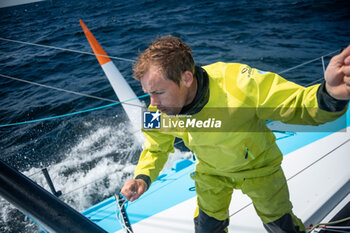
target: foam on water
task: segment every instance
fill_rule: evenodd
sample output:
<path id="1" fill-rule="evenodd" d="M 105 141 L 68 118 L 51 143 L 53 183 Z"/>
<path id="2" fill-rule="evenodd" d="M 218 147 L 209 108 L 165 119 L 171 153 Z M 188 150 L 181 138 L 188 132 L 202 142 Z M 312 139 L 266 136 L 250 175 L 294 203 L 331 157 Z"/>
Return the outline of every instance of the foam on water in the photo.
<path id="1" fill-rule="evenodd" d="M 82 138 L 65 153 L 61 161 L 48 167 L 48 170 L 56 189 L 62 191 L 63 195 L 59 198 L 69 204 L 74 208 L 81 211 L 111 195 L 119 189 L 120 189 L 125 179 L 132 177 L 134 168 L 135 159 L 141 148 L 139 144 L 134 143 L 133 136 L 128 132 L 122 123 L 118 129 L 111 126 L 101 126 L 94 130 L 96 127 L 87 122 L 86 126 L 92 125 L 92 131 L 87 136 Z M 1 200 L 1 219 L 5 225 L 12 225 L 13 207 L 9 205 L 6 201 Z M 38 184 L 49 190 L 49 188 L 41 172 L 41 168 L 33 168 L 23 172 Z M 31 223 L 29 227 L 34 227 Z"/>
<path id="2" fill-rule="evenodd" d="M 141 146 L 135 138 L 136 136 L 127 131 L 129 128 L 127 124 L 119 124 L 117 128 L 104 124 L 96 126 L 94 121 L 85 121 L 84 126 L 92 129 L 87 135 L 78 140 L 76 144 L 63 153 L 62 160 L 47 167 L 48 171 L 57 191 L 61 191 L 63 194 L 60 199 L 79 211 L 81 211 L 109 197 L 114 193 L 120 190 L 126 179 L 132 178 L 136 163 L 141 150 Z M 3 207 L 0 212 L 1 221 L 0 225 L 0 229 L 10 227 L 13 229 L 13 216 L 18 215 L 16 209 L 4 200 L 0 198 L 0 205 Z M 50 190 L 48 185 L 41 171 L 41 168 L 34 167 L 22 172 L 45 189 Z M 32 232 L 38 230 L 36 225 L 28 217 L 23 217 L 16 223 L 17 227 L 21 224 L 23 228 L 20 232 Z M 193 155 L 189 152 L 183 152 L 177 149 L 175 153 L 171 154 L 163 170 L 169 169 L 175 160 L 183 158 L 189 158 Z"/>

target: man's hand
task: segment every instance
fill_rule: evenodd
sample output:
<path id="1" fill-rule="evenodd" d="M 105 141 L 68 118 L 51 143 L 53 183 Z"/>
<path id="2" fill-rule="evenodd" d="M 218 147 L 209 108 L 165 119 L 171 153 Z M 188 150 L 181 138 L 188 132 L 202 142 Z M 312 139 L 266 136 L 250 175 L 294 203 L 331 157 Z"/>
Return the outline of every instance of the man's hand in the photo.
<path id="1" fill-rule="evenodd" d="M 122 194 L 127 200 L 132 201 L 133 201 L 139 198 L 147 189 L 147 185 L 145 181 L 141 179 L 132 179 L 126 181 L 121 191 Z"/>
<path id="2" fill-rule="evenodd" d="M 330 62 L 327 68 L 325 73 L 326 85 L 326 89 L 329 94 L 334 98 L 340 100 L 350 100 L 350 45 L 339 54 L 333 57 Z"/>

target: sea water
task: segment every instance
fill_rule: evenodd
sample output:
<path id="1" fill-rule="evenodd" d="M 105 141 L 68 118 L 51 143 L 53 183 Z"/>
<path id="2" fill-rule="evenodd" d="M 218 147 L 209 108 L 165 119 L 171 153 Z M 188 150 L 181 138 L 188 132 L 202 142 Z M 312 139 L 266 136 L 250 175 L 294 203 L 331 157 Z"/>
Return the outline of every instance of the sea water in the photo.
<path id="1" fill-rule="evenodd" d="M 244 63 L 261 70 L 278 73 L 341 48 L 350 43 L 350 10 L 349 1 L 304 1 L 298 0 L 276 1 L 248 1 L 244 0 L 228 1 L 127 1 L 123 0 L 85 1 L 52 0 L 4 8 L 0 8 L 0 38 L 87 52 L 92 52 L 79 23 L 79 19 L 83 20 L 109 55 L 131 61 L 112 59 L 138 96 L 143 94 L 140 84 L 132 78 L 132 61 L 158 36 L 169 34 L 180 37 L 192 47 L 195 62 L 201 66 L 219 61 Z M 106 105 L 111 102 L 79 96 L 10 79 L 0 76 L 0 126 L 0 158 L 48 189 L 40 169 L 47 167 L 56 189 L 62 191 L 61 199 L 80 211 L 108 197 L 121 188 L 124 181 L 132 176 L 142 147 L 134 139 L 133 133 L 121 106 L 115 106 L 85 113 L 32 123 L 13 126 L 7 124 L 57 116 Z M 62 50 L 53 49 L 0 40 L 0 74 L 60 88 L 114 100 L 118 100 L 94 56 Z M 0 232 L 36 232 L 41 230 L 29 218 L 22 214 L 6 201 L 0 197 Z M 313 62 L 285 73 L 281 76 L 305 86 L 323 77 L 322 60 L 318 59 Z M 191 156 L 180 142 L 175 155 L 170 155 L 170 160 Z M 149 104 L 149 99 L 143 98 L 144 103 Z M 325 64 L 330 60 L 326 56 Z"/>

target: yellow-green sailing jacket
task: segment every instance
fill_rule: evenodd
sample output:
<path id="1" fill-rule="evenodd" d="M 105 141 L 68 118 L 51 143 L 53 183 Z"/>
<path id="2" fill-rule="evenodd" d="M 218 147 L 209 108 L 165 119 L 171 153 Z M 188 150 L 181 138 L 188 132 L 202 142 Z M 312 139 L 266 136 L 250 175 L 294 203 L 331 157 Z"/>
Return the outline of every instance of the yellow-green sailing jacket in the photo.
<path id="1" fill-rule="evenodd" d="M 266 120 L 277 120 L 286 123 L 316 125 L 334 120 L 340 116 L 346 111 L 345 106 L 347 102 L 343 103 L 342 107 L 329 110 L 327 98 L 332 98 L 321 90 L 320 83 L 306 88 L 286 80 L 274 73 L 260 71 L 243 64 L 219 62 L 202 67 L 208 78 L 209 98 L 201 110 L 192 116 L 200 114 L 208 109 L 217 108 L 235 109 L 229 115 L 233 120 L 233 128 L 228 132 L 196 132 L 186 131 L 172 132 L 144 131 L 146 139 L 145 146 L 135 170 L 135 177 L 144 179 L 149 184 L 156 179 L 168 158 L 169 153 L 174 152 L 173 144 L 176 137 L 182 138 L 186 146 L 196 154 L 197 158 L 196 171 L 207 174 L 214 175 L 245 178 L 262 176 L 270 174 L 278 169 L 282 160 L 282 155 L 275 142 L 275 136 L 266 126 Z M 322 110 L 318 104 L 324 105 Z"/>

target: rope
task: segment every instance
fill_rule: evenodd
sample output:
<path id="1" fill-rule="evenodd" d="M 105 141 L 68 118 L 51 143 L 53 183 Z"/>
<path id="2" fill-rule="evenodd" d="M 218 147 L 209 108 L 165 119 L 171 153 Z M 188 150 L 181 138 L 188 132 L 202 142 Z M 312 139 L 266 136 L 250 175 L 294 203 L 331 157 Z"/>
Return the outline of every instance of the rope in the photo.
<path id="1" fill-rule="evenodd" d="M 327 227 L 326 232 L 332 232 L 345 233 L 349 233 L 349 231 L 348 230 L 344 230 L 330 229 L 329 230 Z"/>
<path id="2" fill-rule="evenodd" d="M 326 57 L 331 55 L 337 52 L 341 51 L 341 49 L 338 49 L 334 51 L 322 56 L 308 61 L 303 63 L 296 66 L 282 71 L 277 73 L 278 75 L 279 73 L 279 75 L 290 71 L 300 67 L 311 63 L 314 62 L 323 57 Z"/>
<path id="3" fill-rule="evenodd" d="M 321 228 L 330 229 L 350 229 L 350 226 L 328 226 L 328 225 Z"/>
<path id="4" fill-rule="evenodd" d="M 323 70 L 324 75 L 325 77 L 325 71 L 326 71 L 324 59 L 324 56 L 321 57 Z"/>
<path id="5" fill-rule="evenodd" d="M 27 175 L 27 177 L 32 178 L 38 174 L 43 172 L 42 171 L 41 168 L 39 171 L 32 173 L 34 174 Z"/>
<path id="6" fill-rule="evenodd" d="M 0 128 L 4 127 L 21 125 L 24 124 L 34 123 L 37 122 L 44 121 L 61 118 L 64 117 L 71 116 L 83 113 L 89 112 L 106 108 L 121 104 L 126 104 L 135 106 L 142 107 L 142 106 L 126 103 L 127 101 L 131 101 L 135 99 L 136 98 L 132 98 L 122 102 L 118 102 L 111 104 L 106 105 L 93 108 L 80 111 L 66 114 L 50 117 L 33 120 L 21 122 L 12 123 L 1 125 L 0 124 Z M 139 99 L 148 96 L 148 94 L 144 95 L 137 97 Z"/>
<path id="7" fill-rule="evenodd" d="M 324 80 L 324 77 L 320 78 L 306 85 L 306 87 L 307 87 L 320 82 Z"/>
<path id="8" fill-rule="evenodd" d="M 101 100 L 111 102 L 118 104 L 121 103 L 114 100 L 109 99 L 95 96 L 87 94 L 77 92 L 54 87 L 34 82 L 20 79 L 6 75 L 0 74 L 1 77 L 3 77 L 35 85 L 52 89 L 82 96 Z M 111 106 L 108 105 L 100 107 L 86 110 L 73 113 L 66 114 L 52 117 L 29 121 L 0 125 L 0 128 L 3 127 L 18 125 L 48 120 L 64 117 L 78 114 L 103 108 Z M 321 58 L 322 59 L 323 69 L 325 73 L 324 58 L 342 50 L 340 49 L 334 51 L 322 56 L 303 63 L 294 67 L 285 70 L 278 73 L 279 74 L 285 73 L 297 68 L 316 61 Z M 76 52 L 86 54 L 93 55 L 95 54 L 82 52 L 81 51 L 64 49 L 56 47 L 36 44 L 32 43 L 13 40 L 2 38 L 0 36 L 0 40 L 4 40 L 14 42 L 32 45 L 36 45 L 38 46 L 51 48 L 64 50 L 72 52 Z M 307 85 L 309 86 L 320 81 L 325 78 L 320 78 Z M 149 95 L 145 95 L 137 98 L 143 98 Z M 117 57 L 109 57 L 111 58 L 118 59 Z M 128 104 L 131 105 L 133 104 Z"/>
<path id="9" fill-rule="evenodd" d="M 65 51 L 72 52 L 89 55 L 96 56 L 107 57 L 112 59 L 126 61 L 131 62 L 135 62 L 135 60 L 112 56 L 98 55 L 99 54 L 96 55 L 93 53 L 76 50 L 63 48 L 58 47 L 54 46 L 43 45 L 41 44 L 27 42 L 9 39 L 0 37 L 0 40 L 17 43 L 35 46 L 47 48 L 60 50 Z M 282 71 L 277 73 L 278 74 L 280 74 L 285 73 L 300 67 L 316 61 L 321 58 L 329 56 L 337 52 L 342 51 L 342 49 L 338 49 L 334 51 L 322 56 L 308 61 L 296 66 Z"/>
<path id="10" fill-rule="evenodd" d="M 62 196 L 66 196 L 85 187 L 97 182 L 98 181 L 103 179 L 109 176 L 109 174 L 102 176 L 94 180 L 79 187 L 69 191 L 69 192 L 64 193 Z"/>
<path id="11" fill-rule="evenodd" d="M 77 50 L 62 48 L 54 46 L 51 46 L 34 43 L 27 42 L 15 40 L 4 38 L 0 37 L 0 40 L 17 43 L 28 45 L 36 46 L 41 47 L 53 49 L 64 51 L 72 52 L 77 53 L 89 55 L 96 56 L 107 57 L 111 59 L 120 60 L 130 62 L 135 62 L 135 60 L 112 56 L 101 55 L 88 52 L 81 51 Z"/>
<path id="12" fill-rule="evenodd" d="M 349 217 L 342 219 L 326 223 L 320 223 L 312 227 L 309 232 L 312 232 L 314 229 L 319 228 L 327 228 L 325 229 L 332 228 L 341 228 L 339 227 L 332 226 L 331 228 L 329 225 L 332 225 L 344 222 L 350 220 L 350 217 Z M 346 228 L 349 229 L 349 227 Z"/>
<path id="13" fill-rule="evenodd" d="M 51 89 L 77 95 L 87 97 L 96 99 L 106 101 L 115 103 L 118 102 L 118 101 L 105 98 L 95 96 L 87 94 L 77 92 L 64 89 L 51 86 L 34 82 L 17 78 L 6 75 L 0 74 L 0 76 L 6 78 L 22 82 L 27 83 L 34 85 Z"/>
<path id="14" fill-rule="evenodd" d="M 127 233 L 134 233 L 127 227 L 122 214 L 122 210 L 120 209 L 119 202 L 119 198 L 117 194 L 114 194 L 114 196 L 116 200 L 116 217 L 121 226 L 126 232 Z M 125 199 L 121 206 L 125 206 L 123 205 L 128 201 Z M 127 208 L 125 207 L 124 207 L 125 209 Z"/>
<path id="15" fill-rule="evenodd" d="M 287 179 L 287 181 L 291 180 L 292 179 L 296 176 L 303 172 L 307 169 L 321 160 L 325 158 L 333 152 L 340 148 L 342 146 L 350 141 L 350 139 L 349 139 L 344 142 L 340 144 L 340 145 L 328 152 L 320 158 L 305 168 L 300 171 L 296 174 Z M 236 214 L 244 209 L 245 209 L 253 204 L 251 201 L 250 203 L 246 205 L 240 209 L 229 216 L 230 218 Z M 339 222 L 350 220 L 350 216 L 349 218 L 344 219 L 328 223 L 327 224 L 332 224 L 341 223 Z M 309 233 L 316 228 L 318 227 L 316 226 L 322 225 L 320 224 L 316 225 L 307 233 Z M 321 224 L 323 225 L 325 225 L 325 224 Z"/>

